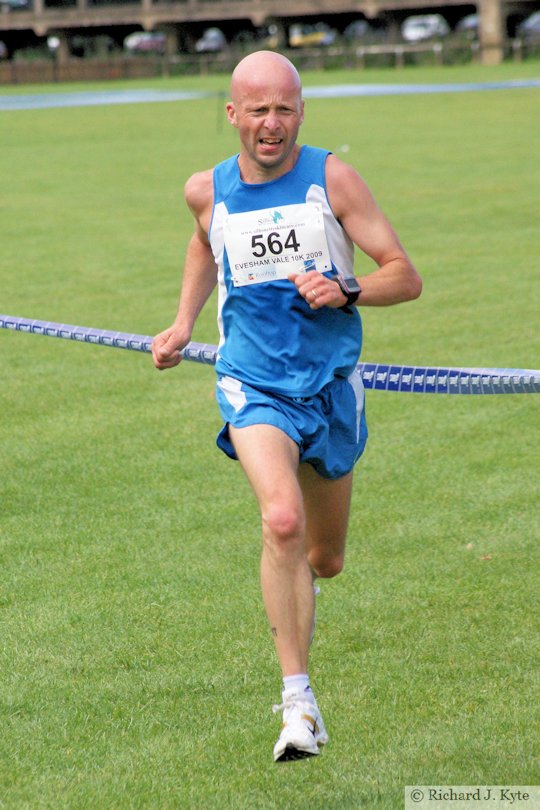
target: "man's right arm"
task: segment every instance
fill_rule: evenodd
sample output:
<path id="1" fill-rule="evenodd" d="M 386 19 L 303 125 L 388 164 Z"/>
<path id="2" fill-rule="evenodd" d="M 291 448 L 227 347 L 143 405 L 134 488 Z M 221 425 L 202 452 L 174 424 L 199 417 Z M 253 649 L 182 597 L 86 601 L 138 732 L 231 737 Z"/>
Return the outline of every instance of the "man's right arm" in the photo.
<path id="1" fill-rule="evenodd" d="M 178 312 L 173 324 L 154 338 L 152 345 L 153 363 L 160 370 L 176 366 L 181 360 L 180 351 L 189 343 L 196 319 L 216 285 L 217 269 L 208 238 L 213 202 L 212 170 L 193 175 L 185 185 L 185 199 L 194 216 L 196 225 L 187 249 Z"/>

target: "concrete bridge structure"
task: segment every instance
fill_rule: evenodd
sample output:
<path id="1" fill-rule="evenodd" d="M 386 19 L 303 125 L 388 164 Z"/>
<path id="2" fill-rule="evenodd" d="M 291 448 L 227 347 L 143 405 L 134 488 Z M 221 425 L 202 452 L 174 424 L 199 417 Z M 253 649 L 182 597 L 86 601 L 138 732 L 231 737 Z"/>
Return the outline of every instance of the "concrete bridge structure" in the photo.
<path id="1" fill-rule="evenodd" d="M 189 35 L 194 23 L 212 25 L 240 23 L 244 20 L 256 28 L 273 22 L 282 30 L 297 19 L 329 20 L 333 15 L 363 16 L 370 20 L 383 20 L 397 31 L 400 23 L 408 14 L 436 12 L 450 13 L 457 17 L 476 11 L 480 14 L 480 47 L 484 63 L 497 63 L 502 60 L 507 32 L 506 19 L 512 14 L 526 15 L 538 7 L 539 0 L 475 0 L 404 0 L 293 0 L 285 5 L 283 0 L 136 0 L 116 3 L 105 0 L 31 0 L 28 7 L 13 8 L 10 0 L 0 0 L 0 37 L 14 50 L 25 36 L 46 37 L 54 34 L 60 42 L 58 56 L 61 61 L 69 58 L 69 38 L 75 34 L 83 35 L 108 34 L 119 39 L 134 30 L 163 31 L 167 38 L 167 53 L 174 54 Z"/>

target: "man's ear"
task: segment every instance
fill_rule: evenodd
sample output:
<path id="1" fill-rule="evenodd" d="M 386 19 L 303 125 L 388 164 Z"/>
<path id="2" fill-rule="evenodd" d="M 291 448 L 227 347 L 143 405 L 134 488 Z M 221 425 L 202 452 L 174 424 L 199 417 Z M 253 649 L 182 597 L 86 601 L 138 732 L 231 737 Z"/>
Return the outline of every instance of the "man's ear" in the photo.
<path id="1" fill-rule="evenodd" d="M 226 111 L 228 120 L 231 125 L 238 128 L 238 123 L 236 111 L 235 106 L 233 102 L 228 102 L 226 106 Z"/>

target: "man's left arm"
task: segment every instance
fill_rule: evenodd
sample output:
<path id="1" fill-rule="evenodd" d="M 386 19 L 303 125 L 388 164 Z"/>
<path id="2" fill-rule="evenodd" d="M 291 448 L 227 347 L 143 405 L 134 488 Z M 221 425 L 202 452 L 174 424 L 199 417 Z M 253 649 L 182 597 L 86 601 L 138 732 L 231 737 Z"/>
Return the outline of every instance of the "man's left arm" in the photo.
<path id="1" fill-rule="evenodd" d="M 418 298 L 422 289 L 421 279 L 390 224 L 376 203 L 367 185 L 354 168 L 344 163 L 337 157 L 330 155 L 327 160 L 326 169 L 328 198 L 334 214 L 353 242 L 376 263 L 377 267 L 373 272 L 357 278 L 362 291 L 357 303 L 363 306 L 386 306 Z"/>
<path id="2" fill-rule="evenodd" d="M 356 278 L 362 291 L 355 304 L 363 306 L 387 306 L 415 299 L 421 294 L 422 281 L 392 227 L 376 203 L 367 185 L 354 168 L 344 163 L 334 155 L 329 155 L 326 162 L 327 195 L 334 215 L 354 243 L 377 264 L 377 268 L 370 273 Z M 299 291 L 313 309 L 329 306 L 333 308 L 343 307 L 347 300 L 337 283 L 314 271 L 308 273 L 291 276 Z"/>

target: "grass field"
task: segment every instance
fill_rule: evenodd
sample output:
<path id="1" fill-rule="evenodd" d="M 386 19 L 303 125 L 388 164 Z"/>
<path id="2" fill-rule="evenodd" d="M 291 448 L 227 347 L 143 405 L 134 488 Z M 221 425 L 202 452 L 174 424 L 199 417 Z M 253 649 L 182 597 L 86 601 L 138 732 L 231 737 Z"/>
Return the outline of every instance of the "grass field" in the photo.
<path id="1" fill-rule="evenodd" d="M 356 474 L 346 571 L 338 579 L 322 583 L 311 675 L 332 741 L 319 759 L 279 767 L 271 761 L 279 721 L 270 711 L 280 695 L 280 680 L 258 592 L 259 527 L 256 507 L 240 470 L 213 447 L 219 424 L 212 368 L 192 364 L 158 375 L 147 356 L 9 332 L 0 333 L 1 364 L 0 603 L 0 808 L 211 810 L 398 810 L 406 784 L 539 784 L 538 719 L 538 543 L 540 404 L 536 396 L 466 397 L 368 393 L 370 442 Z M 396 363 L 539 368 L 540 163 L 538 157 L 540 90 L 515 89 L 464 94 L 309 100 L 301 140 L 332 149 L 359 168 L 392 221 L 425 280 L 421 300 L 398 308 L 365 311 L 365 360 Z M 191 227 L 180 193 L 186 178 L 236 150 L 235 133 L 219 123 L 215 99 L 187 102 L 0 113 L 0 312 L 152 335 L 169 324 L 175 313 L 182 259 Z M 306 84 L 378 81 L 484 81 L 540 75 L 540 63 L 517 65 L 306 75 Z M 215 308 L 212 301 L 201 316 L 194 339 L 216 343 Z M 223 77 L 156 82 L 158 87 L 224 89 Z M 1 88 L 0 93 L 70 90 L 65 88 Z"/>

